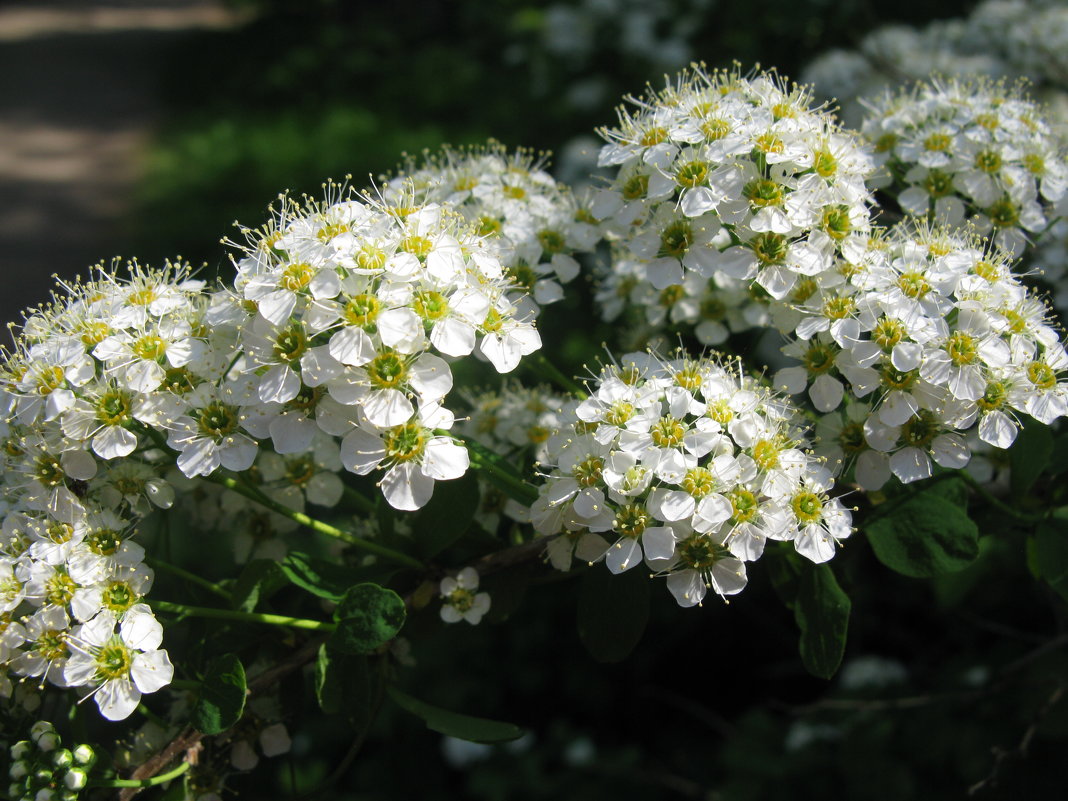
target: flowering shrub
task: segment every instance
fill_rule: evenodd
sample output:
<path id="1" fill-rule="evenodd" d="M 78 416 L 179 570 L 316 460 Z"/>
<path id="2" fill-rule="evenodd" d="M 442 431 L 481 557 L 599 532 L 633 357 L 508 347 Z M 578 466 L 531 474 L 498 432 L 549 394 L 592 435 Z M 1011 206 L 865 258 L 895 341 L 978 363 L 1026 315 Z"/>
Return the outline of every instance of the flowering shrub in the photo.
<path id="1" fill-rule="evenodd" d="M 10 797 L 68 798 L 88 786 L 133 789 L 171 782 L 190 798 L 220 797 L 230 772 L 249 770 L 292 745 L 277 698 L 279 680 L 313 663 L 315 695 L 324 712 L 346 711 L 364 739 L 386 699 L 445 734 L 482 743 L 515 739 L 517 726 L 441 710 L 400 690 L 425 626 L 505 616 L 489 588 L 518 582 L 545 563 L 586 583 L 579 630 L 594 658 L 620 660 L 640 638 L 648 610 L 633 577 L 661 581 L 681 608 L 741 593 L 762 559 L 799 623 L 801 663 L 817 677 L 832 677 L 842 659 L 850 603 L 827 563 L 862 530 L 881 563 L 908 576 L 960 571 L 978 556 L 978 527 L 940 488 L 948 484 L 1026 522 L 1045 522 L 1064 510 L 1021 510 L 965 469 L 976 452 L 988 459 L 1068 415 L 1068 357 L 1050 310 L 1018 273 L 1016 257 L 1057 215 L 1068 174 L 1060 131 L 1024 95 L 985 83 L 937 83 L 877 102 L 860 135 L 846 130 L 804 90 L 769 72 L 712 71 L 696 66 L 619 109 L 618 125 L 602 129 L 606 184 L 580 200 L 547 173 L 545 161 L 495 145 L 423 155 L 366 190 L 330 184 L 321 201 L 282 200 L 265 227 L 244 230 L 232 283 L 208 285 L 187 264 L 104 266 L 27 315 L 2 369 L 4 518 L 0 538 L 0 694 L 13 736 Z M 574 321 L 552 316 L 582 278 L 590 279 L 604 320 L 627 324 L 585 382 L 569 377 L 542 348 L 542 332 Z M 46 760 L 59 743 L 51 722 L 25 728 L 39 711 L 71 708 L 70 700 L 92 701 L 106 720 L 148 719 L 127 759 L 94 764 L 92 749 Z M 167 512 L 191 521 L 193 539 L 215 528 L 244 567 L 223 583 L 209 580 L 194 557 L 181 565 L 168 558 Z M 704 349 L 752 329 L 770 330 L 783 342 L 775 370 L 757 371 L 749 351 L 735 359 Z M 206 607 L 157 596 L 153 581 L 162 573 L 221 600 Z M 1039 575 L 1058 588 L 1067 552 L 1044 535 Z M 1012 476 L 1029 490 L 1050 459 L 1052 443 Z M 243 628 L 292 629 L 282 647 L 244 638 Z M 219 628 L 181 637 L 172 662 L 171 631 L 203 618 Z M 201 763 L 189 756 L 206 737 L 229 756 Z M 291 590 L 311 617 L 269 600 Z M 145 701 L 161 693 L 174 703 L 161 717 Z"/>

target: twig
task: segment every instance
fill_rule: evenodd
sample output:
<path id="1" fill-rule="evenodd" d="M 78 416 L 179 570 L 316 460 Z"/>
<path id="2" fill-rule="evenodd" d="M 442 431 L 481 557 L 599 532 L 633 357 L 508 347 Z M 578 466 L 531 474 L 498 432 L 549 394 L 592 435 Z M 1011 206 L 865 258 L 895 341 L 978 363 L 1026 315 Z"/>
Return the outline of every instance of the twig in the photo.
<path id="1" fill-rule="evenodd" d="M 261 693 L 289 674 L 315 659 L 320 647 L 327 638 L 319 636 L 311 638 L 284 660 L 261 673 L 247 683 L 250 696 Z M 205 735 L 188 725 L 163 749 L 136 768 L 129 778 L 133 780 L 142 780 L 152 778 L 182 754 L 197 746 Z M 543 537 L 527 543 L 487 555 L 476 563 L 480 574 L 488 574 L 539 558 L 551 538 Z M 141 788 L 127 788 L 120 792 L 119 801 L 129 801 L 139 792 Z"/>
<path id="2" fill-rule="evenodd" d="M 995 787 L 1003 763 L 1011 757 L 1026 758 L 1028 750 L 1041 722 L 1064 695 L 1064 683 L 1059 681 L 1053 692 L 1036 712 L 1017 745 L 1010 749 L 1005 749 L 998 746 L 993 747 L 994 762 L 988 775 L 968 788 L 968 795 L 973 796 L 984 789 Z"/>

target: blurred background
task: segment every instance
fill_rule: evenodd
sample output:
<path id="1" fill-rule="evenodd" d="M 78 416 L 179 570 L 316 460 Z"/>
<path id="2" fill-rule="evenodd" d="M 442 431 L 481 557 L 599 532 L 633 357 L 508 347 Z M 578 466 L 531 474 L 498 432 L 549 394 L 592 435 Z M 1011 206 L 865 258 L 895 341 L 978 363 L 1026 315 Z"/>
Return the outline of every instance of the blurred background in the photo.
<path id="1" fill-rule="evenodd" d="M 570 181 L 587 176 L 598 144 L 593 128 L 612 122 L 619 98 L 691 62 L 774 66 L 794 76 L 810 58 L 829 47 L 852 47 L 874 28 L 894 21 L 920 25 L 933 15 L 960 16 L 973 4 L 959 0 L 904 0 L 890 5 L 867 0 L 502 0 L 411 0 L 403 5 L 347 0 L 10 0 L 0 3 L 0 268 L 3 278 L 2 319 L 17 320 L 21 309 L 46 299 L 53 273 L 69 279 L 99 261 L 119 256 L 155 263 L 177 255 L 215 268 L 227 264 L 220 238 L 233 234 L 233 220 L 255 226 L 265 220 L 266 205 L 284 189 L 318 195 L 323 179 L 353 175 L 355 184 L 395 167 L 402 152 L 497 138 L 508 145 L 553 151 L 557 176 Z"/>
<path id="2" fill-rule="evenodd" d="M 552 151 L 557 177 L 577 182 L 589 174 L 599 143 L 593 129 L 612 122 L 618 101 L 696 59 L 714 66 L 763 64 L 793 77 L 817 54 L 833 47 L 854 47 L 876 26 L 964 16 L 975 4 L 961 0 L 760 0 L 411 0 L 404 4 L 334 0 L 75 0 L 0 2 L 0 302 L 6 321 L 46 298 L 53 273 L 68 279 L 118 255 L 154 264 L 178 255 L 224 274 L 229 264 L 221 238 L 235 235 L 234 220 L 257 227 L 280 190 L 319 195 L 324 178 L 352 176 L 355 184 L 395 168 L 403 152 L 486 141 Z M 744 596 L 729 607 L 682 611 L 657 587 L 646 638 L 627 662 L 604 667 L 584 655 L 575 630 L 576 582 L 536 588 L 537 602 L 511 609 L 504 587 L 495 607 L 508 625 L 428 631 L 412 674 L 422 697 L 449 708 L 520 722 L 533 733 L 509 747 L 488 748 L 443 739 L 395 712 L 387 712 L 334 798 L 507 799 L 827 799 L 958 798 L 980 781 L 983 798 L 1060 797 L 1066 784 L 1062 755 L 1068 724 L 1063 704 L 1050 714 L 1049 660 L 1038 679 L 1028 672 L 1056 622 L 1027 571 L 1023 536 L 1007 530 L 969 570 L 933 582 L 910 580 L 877 566 L 868 548 L 850 548 L 834 566 L 855 607 L 846 662 L 832 685 L 805 675 L 797 657 L 796 628 L 766 575 L 755 574 Z M 347 721 L 307 719 L 307 688 L 298 676 L 283 692 L 294 752 L 269 773 L 281 790 L 265 792 L 260 773 L 230 783 L 245 799 L 295 797 L 330 773 L 345 749 Z M 993 682 L 991 665 L 1008 665 L 1020 682 Z M 1063 656 L 1053 654 L 1055 672 L 1068 670 Z"/>

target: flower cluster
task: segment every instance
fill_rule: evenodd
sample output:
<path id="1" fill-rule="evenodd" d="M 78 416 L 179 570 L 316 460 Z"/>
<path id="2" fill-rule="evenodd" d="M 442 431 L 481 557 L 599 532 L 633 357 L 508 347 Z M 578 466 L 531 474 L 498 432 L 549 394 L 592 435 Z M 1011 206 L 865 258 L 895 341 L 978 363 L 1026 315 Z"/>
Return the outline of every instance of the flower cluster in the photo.
<path id="1" fill-rule="evenodd" d="M 353 199 L 299 207 L 285 203 L 275 224 L 252 236 L 244 258 L 237 262 L 236 297 L 216 305 L 219 323 L 234 319 L 243 333 L 243 369 L 256 380 L 251 392 L 256 409 L 245 411 L 246 428 L 255 417 L 257 430 L 270 437 L 279 453 L 306 451 L 316 430 L 343 438 L 339 454 L 344 467 L 360 475 L 383 469 L 382 487 L 388 503 L 405 511 L 420 508 L 431 497 L 434 481 L 461 476 L 469 466 L 466 451 L 443 432 L 453 425 L 453 414 L 441 404 L 454 383 L 446 358 L 481 353 L 500 373 L 514 370 L 522 356 L 540 348 L 540 335 L 509 298 L 513 288 L 493 250 L 458 215 L 437 203 L 416 204 L 412 198 L 387 205 Z"/>
<path id="2" fill-rule="evenodd" d="M 983 76 L 1014 79 L 1026 76 L 1046 100 L 1052 100 L 1058 86 L 1063 90 L 1068 67 L 1064 55 L 1068 41 L 1068 9 L 1057 0 L 988 0 L 978 5 L 967 19 L 936 20 L 919 30 L 898 24 L 882 27 L 864 37 L 856 50 L 830 50 L 813 60 L 801 77 L 823 99 L 841 102 L 840 115 L 847 126 L 859 126 L 865 112 L 859 99 L 881 94 L 887 87 L 939 75 L 950 77 Z"/>
<path id="3" fill-rule="evenodd" d="M 468 399 L 472 411 L 459 428 L 466 441 L 477 441 L 494 453 L 508 460 L 519 468 L 538 463 L 546 457 L 548 439 L 559 429 L 562 412 L 568 401 L 545 386 L 525 387 L 516 382 L 506 382 L 499 390 L 482 392 Z M 502 515 L 514 521 L 529 522 L 529 509 L 508 496 L 480 475 L 479 482 L 481 501 L 475 519 L 488 531 L 496 531 Z"/>
<path id="4" fill-rule="evenodd" d="M 9 673 L 64 687 L 82 687 L 92 694 L 105 718 L 127 717 L 144 694 L 169 683 L 173 669 L 165 651 L 159 650 L 163 630 L 142 600 L 151 588 L 154 572 L 144 564 L 145 551 L 133 538 L 138 520 L 153 509 L 171 507 L 175 493 L 155 463 L 162 454 L 148 431 L 160 436 L 186 409 L 185 393 L 200 376 L 217 375 L 212 358 L 205 353 L 201 283 L 190 280 L 187 266 L 173 264 L 155 272 L 132 264 L 129 279 L 122 282 L 100 267 L 97 280 L 69 287 L 69 296 L 31 314 L 3 367 L 3 474 L 0 492 L 5 511 L 0 537 L 0 692 L 10 695 Z"/>
<path id="5" fill-rule="evenodd" d="M 38 721 L 30 728 L 29 739 L 15 742 L 10 749 L 11 764 L 9 770 L 10 783 L 7 794 L 14 801 L 76 801 L 81 791 L 87 786 L 88 774 L 96 760 L 96 754 L 88 744 L 76 745 L 72 748 L 63 748 L 61 740 L 53 725 L 47 721 Z"/>
<path id="6" fill-rule="evenodd" d="M 806 391 L 818 411 L 830 414 L 846 401 L 844 416 L 833 415 L 821 423 L 821 433 L 830 443 L 828 452 L 842 462 L 856 461 L 856 481 L 867 489 L 878 489 L 892 474 L 905 483 L 931 476 L 931 458 L 943 467 L 962 468 L 969 462 L 970 451 L 961 433 L 975 426 L 981 440 L 1000 449 L 1011 445 L 1021 424 L 1017 415 L 1024 412 L 1047 424 L 1068 413 L 1068 358 L 1043 302 L 1013 276 L 1011 257 L 977 237 L 909 223 L 894 228 L 885 236 L 873 238 L 865 258 L 842 269 L 848 280 L 823 288 L 798 309 L 804 315 L 796 328 L 796 338 L 783 351 L 799 363 L 776 373 L 775 383 L 794 395 Z"/>
<path id="7" fill-rule="evenodd" d="M 1013 252 L 1022 251 L 1026 235 L 1043 231 L 1068 191 L 1068 168 L 1063 155 L 1063 145 L 1044 118 L 1039 107 L 1017 90 L 988 81 L 947 80 L 924 84 L 877 102 L 863 125 L 863 133 L 875 146 L 878 159 L 887 169 L 880 182 L 891 188 L 904 212 L 956 225 L 967 217 L 981 232 L 995 231 L 997 243 Z"/>
<path id="8" fill-rule="evenodd" d="M 621 365 L 603 368 L 591 392 L 549 442 L 548 475 L 532 511 L 534 527 L 541 535 L 559 535 L 548 544 L 551 562 L 560 569 L 567 569 L 573 556 L 591 562 L 602 558 L 614 574 L 642 564 L 667 579 L 668 588 L 682 607 L 701 603 L 709 586 L 722 596 L 739 593 L 747 583 L 745 563 L 760 558 L 768 539 L 792 542 L 798 552 L 817 563 L 832 558 L 837 542 L 851 535 L 851 515 L 830 492 L 833 484 L 830 471 L 805 449 L 796 409 L 787 401 L 710 357 L 663 359 L 653 354 L 630 354 Z"/>
<path id="9" fill-rule="evenodd" d="M 653 297 L 671 322 L 710 323 L 700 335 L 708 342 L 721 341 L 732 326 L 740 328 L 764 322 L 766 314 L 736 308 L 750 290 L 782 302 L 801 284 L 810 283 L 831 270 L 835 257 L 857 239 L 865 239 L 870 226 L 869 195 L 865 183 L 875 166 L 853 136 L 839 130 L 831 115 L 813 106 L 805 89 L 789 85 L 771 72 L 745 77 L 734 71 L 707 72 L 696 66 L 663 89 L 620 108 L 618 126 L 601 131 L 608 142 L 600 152 L 599 165 L 618 169 L 611 185 L 595 195 L 590 209 L 628 254 L 613 261 L 618 275 L 608 278 L 600 294 L 610 317 L 622 302 L 646 305 Z M 723 310 L 735 306 L 732 316 Z"/>
<path id="10" fill-rule="evenodd" d="M 412 194 L 428 202 L 444 204 L 458 211 L 489 241 L 516 289 L 514 301 L 535 316 L 544 305 L 558 301 L 564 297 L 563 285 L 573 280 L 581 269 L 573 254 L 592 251 L 601 238 L 598 228 L 587 210 L 580 206 L 568 188 L 551 178 L 544 159 L 521 150 L 510 155 L 500 143 L 491 142 L 485 146 L 463 149 L 446 148 L 436 154 L 425 153 L 421 163 L 411 159 L 381 190 L 386 203 L 406 203 Z"/>

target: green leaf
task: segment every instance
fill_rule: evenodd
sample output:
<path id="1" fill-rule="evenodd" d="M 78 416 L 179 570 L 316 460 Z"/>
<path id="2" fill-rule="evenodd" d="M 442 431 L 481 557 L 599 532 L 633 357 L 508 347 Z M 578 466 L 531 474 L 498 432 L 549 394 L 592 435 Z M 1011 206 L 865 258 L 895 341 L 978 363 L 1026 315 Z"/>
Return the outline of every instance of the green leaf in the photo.
<path id="1" fill-rule="evenodd" d="M 765 551 L 762 564 L 766 565 L 767 572 L 777 595 L 787 607 L 793 608 L 797 596 L 799 584 L 801 567 L 801 559 L 794 548 L 788 543 L 779 543 L 769 542 Z"/>
<path id="2" fill-rule="evenodd" d="M 1040 576 L 1064 599 L 1068 601 L 1068 526 L 1062 521 L 1050 520 L 1044 522 L 1038 527 L 1034 540 L 1034 562 Z"/>
<path id="3" fill-rule="evenodd" d="M 941 479 L 922 490 L 921 494 L 940 497 L 952 503 L 963 511 L 967 512 L 970 493 L 968 485 L 964 480 L 958 477 Z"/>
<path id="4" fill-rule="evenodd" d="M 232 603 L 235 609 L 252 612 L 261 600 L 265 600 L 287 582 L 287 576 L 274 560 L 266 559 L 256 559 L 248 562 L 237 579 L 231 591 Z"/>
<path id="5" fill-rule="evenodd" d="M 330 639 L 331 648 L 342 653 L 369 654 L 396 636 L 404 624 L 406 612 L 403 600 L 393 591 L 372 583 L 362 583 L 347 589 L 333 615 L 339 626 Z"/>
<path id="6" fill-rule="evenodd" d="M 368 571 L 344 566 L 300 552 L 291 552 L 280 565 L 281 570 L 292 583 L 319 597 L 336 603 L 340 602 L 350 587 L 368 579 Z"/>
<path id="7" fill-rule="evenodd" d="M 806 670 L 817 677 L 828 679 L 834 675 L 840 664 L 844 651 L 851 605 L 850 600 L 838 584 L 833 573 L 827 564 L 808 565 L 803 569 L 799 583 L 797 599 L 794 608 L 796 622 L 801 632 L 799 644 L 800 655 Z"/>
<path id="8" fill-rule="evenodd" d="M 910 577 L 930 577 L 962 570 L 978 556 L 978 527 L 956 504 L 930 491 L 923 491 L 897 506 L 885 515 L 866 525 L 866 534 L 879 561 L 897 572 Z"/>
<path id="9" fill-rule="evenodd" d="M 202 680 L 199 697 L 193 709 L 191 721 L 194 727 L 205 734 L 212 735 L 220 733 L 232 727 L 241 717 L 245 704 L 247 691 L 245 671 L 239 659 L 234 654 L 225 654 L 215 659 L 210 665 Z"/>
<path id="10" fill-rule="evenodd" d="M 315 670 L 315 690 L 320 706 L 326 714 L 342 714 L 351 721 L 358 732 L 364 731 L 372 722 L 376 696 L 380 682 L 378 672 L 373 670 L 368 657 L 361 655 L 338 653 L 325 644 L 320 647 Z"/>
<path id="11" fill-rule="evenodd" d="M 641 565 L 615 576 L 600 564 L 586 571 L 581 581 L 577 613 L 578 630 L 581 641 L 593 658 L 600 662 L 617 662 L 626 658 L 642 638 L 649 616 L 649 576 Z"/>
<path id="12" fill-rule="evenodd" d="M 461 478 L 436 484 L 432 498 L 415 516 L 412 529 L 417 553 L 423 559 L 432 558 L 449 546 L 467 530 L 480 504 L 478 474 L 474 471 L 468 471 Z"/>
<path id="13" fill-rule="evenodd" d="M 515 740 L 523 735 L 524 731 L 514 724 L 456 713 L 433 706 L 408 695 L 393 687 L 389 687 L 388 692 L 393 701 L 405 710 L 423 719 L 429 729 L 455 738 L 486 744 Z"/>
<path id="14" fill-rule="evenodd" d="M 1010 461 L 1010 489 L 1014 495 L 1025 495 L 1046 468 L 1053 453 L 1053 438 L 1048 426 L 1028 417 L 1009 451 Z"/>

